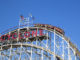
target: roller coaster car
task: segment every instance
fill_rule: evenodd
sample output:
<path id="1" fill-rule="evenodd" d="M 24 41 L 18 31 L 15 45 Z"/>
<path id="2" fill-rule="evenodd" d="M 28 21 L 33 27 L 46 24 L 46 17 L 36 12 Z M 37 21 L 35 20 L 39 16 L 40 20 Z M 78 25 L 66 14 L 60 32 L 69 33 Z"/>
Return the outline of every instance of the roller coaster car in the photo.
<path id="1" fill-rule="evenodd" d="M 45 24 L 41 24 L 40 26 L 42 27 L 46 27 Z"/>
<path id="2" fill-rule="evenodd" d="M 60 33 L 63 33 L 61 29 L 56 27 L 53 28 Z"/>
<path id="3" fill-rule="evenodd" d="M 46 24 L 45 26 L 48 28 L 50 28 L 50 25 Z"/>
<path id="4" fill-rule="evenodd" d="M 34 24 L 36 28 L 37 26 L 40 27 L 45 27 L 45 24 Z"/>
<path id="5" fill-rule="evenodd" d="M 64 34 L 64 31 L 61 29 L 57 27 L 46 24 L 35 24 L 35 27 L 38 27 L 36 26 L 40 27 L 44 27 L 49 28 L 54 30 L 54 29 L 61 34 L 65 35 Z"/>

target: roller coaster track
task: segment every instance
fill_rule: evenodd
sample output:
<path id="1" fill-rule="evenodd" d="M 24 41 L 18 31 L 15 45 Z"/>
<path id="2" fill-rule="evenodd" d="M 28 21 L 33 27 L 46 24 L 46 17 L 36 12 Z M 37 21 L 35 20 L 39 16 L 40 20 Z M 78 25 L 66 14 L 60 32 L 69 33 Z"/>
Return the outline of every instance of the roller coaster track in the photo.
<path id="1" fill-rule="evenodd" d="M 7 52 L 8 49 L 22 47 L 29 47 L 33 48 L 40 49 L 40 51 L 48 52 L 49 54 L 53 55 L 53 59 L 51 56 L 51 59 L 48 60 L 54 59 L 55 60 L 55 59 L 60 60 L 72 60 L 70 59 L 70 55 L 69 50 L 70 52 L 70 48 L 72 50 L 75 57 L 75 60 L 77 60 L 80 59 L 80 54 L 80 52 L 75 45 L 71 42 L 69 38 L 66 37 L 63 30 L 57 27 L 45 24 L 34 24 L 34 25 L 35 26 L 31 27 L 26 28 L 28 27 L 21 28 L 13 27 L 17 29 L 14 29 L 8 31 L 8 32 L 0 36 L 6 35 L 14 32 L 16 32 L 18 34 L 21 32 L 22 33 L 28 31 L 30 31 L 28 32 L 35 30 L 33 31 L 37 30 L 35 31 L 42 30 L 45 32 L 46 31 L 48 32 L 46 33 L 45 34 L 40 36 L 40 35 L 37 34 L 37 36 L 30 37 L 22 39 L 21 38 L 20 40 L 18 35 L 17 38 L 16 39 L 4 40 L 5 41 L 0 40 L 1 45 L 0 46 L 0 52 L 4 51 L 5 49 Z M 51 44 L 52 44 L 56 41 L 52 41 L 57 37 L 55 37 L 56 35 L 60 37 L 62 40 L 63 42 L 63 40 L 67 43 L 65 44 L 69 47 L 65 50 L 68 50 L 68 52 L 67 56 L 68 56 L 67 59 L 65 56 L 64 58 L 65 54 L 63 57 L 62 57 L 55 52 L 56 48 L 56 46 L 54 43 L 53 48 L 53 49 L 52 51 L 52 46 L 48 45 L 50 41 L 50 45 Z M 38 42 L 42 42 L 40 43 L 41 45 L 44 40 L 47 42 L 48 40 L 48 43 L 45 44 L 44 42 L 45 45 L 43 46 L 40 45 L 40 47 L 37 42 L 40 41 Z M 47 33 L 49 35 L 50 33 L 55 35 L 53 39 L 50 37 L 52 36 L 47 36 Z M 39 54 L 42 56 L 41 59 L 42 60 L 44 60 L 43 57 L 44 59 L 43 55 L 45 54 Z M 6 54 L 0 54 L 0 56 L 4 56 L 2 55 L 6 56 Z M 32 43 L 24 43 L 25 42 L 31 42 Z M 33 43 L 32 42 L 36 42 L 35 44 L 31 44 Z M 21 56 L 19 57 L 20 59 L 18 60 L 21 60 Z M 79 57 L 78 59 L 77 59 L 76 55 L 77 56 Z M 33 54 L 34 53 L 29 52 L 31 53 L 29 54 Z M 30 58 L 30 60 L 32 60 L 34 59 Z M 62 49 L 65 47 L 61 47 Z M 32 51 L 33 52 L 33 50 L 29 50 Z M 29 56 L 31 57 L 33 55 Z M 10 57 L 9 60 L 11 60 Z M 51 43 L 50 40 L 51 38 Z M 73 56 L 72 58 L 74 59 Z M 46 48 L 45 46 L 46 44 Z M 51 48 L 48 48 L 50 47 L 51 47 Z M 63 52 L 62 54 L 64 54 Z M 69 57 L 68 55 L 69 53 L 69 55 Z M 5 60 L 4 58 L 3 60 Z M 1 40 L 1 37 L 0 38 Z"/>

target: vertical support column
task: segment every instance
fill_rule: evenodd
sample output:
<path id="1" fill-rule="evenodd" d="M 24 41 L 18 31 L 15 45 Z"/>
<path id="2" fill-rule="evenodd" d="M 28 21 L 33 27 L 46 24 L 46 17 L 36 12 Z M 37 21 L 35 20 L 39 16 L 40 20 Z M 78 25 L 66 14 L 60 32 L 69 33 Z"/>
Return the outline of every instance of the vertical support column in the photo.
<path id="1" fill-rule="evenodd" d="M 17 52 L 14 53 L 17 53 L 18 48 L 17 47 L 15 51 Z M 18 58 L 20 57 L 16 57 L 17 60 L 20 60 Z"/>
<path id="2" fill-rule="evenodd" d="M 38 38 L 37 36 L 36 39 L 36 46 L 38 45 Z M 38 27 L 37 29 L 37 35 L 38 37 Z M 38 59 L 37 56 L 37 54 L 35 59 L 37 60 Z M 36 48 L 36 52 L 37 52 L 37 48 Z"/>
<path id="3" fill-rule="evenodd" d="M 77 60 L 77 57 L 76 50 L 74 50 L 75 60 Z M 76 47 L 77 47 L 77 46 L 76 45 Z"/>
<path id="4" fill-rule="evenodd" d="M 33 51 L 32 50 L 32 46 L 31 48 L 31 55 L 30 60 L 32 60 L 32 55 Z M 33 42 L 30 44 L 33 45 Z"/>
<path id="5" fill-rule="evenodd" d="M 41 55 L 40 56 L 39 60 L 41 60 Z M 41 40 L 40 42 L 40 47 L 41 45 Z M 41 49 L 40 48 L 40 53 L 41 53 Z"/>
<path id="6" fill-rule="evenodd" d="M 47 33 L 47 38 L 46 43 L 46 47 L 48 50 L 48 31 Z"/>
<path id="7" fill-rule="evenodd" d="M 11 60 L 12 48 L 12 40 L 10 43 L 11 43 L 10 52 L 9 60 Z M 9 32 L 9 36 L 11 33 L 12 32 Z M 7 41 L 9 42 L 9 40 Z"/>
<path id="8" fill-rule="evenodd" d="M 50 51 L 51 49 L 51 31 L 50 33 Z M 50 60 L 51 60 L 51 53 L 49 59 Z"/>
<path id="9" fill-rule="evenodd" d="M 31 49 L 31 56 L 30 60 L 32 60 L 32 46 Z"/>
<path id="10" fill-rule="evenodd" d="M 2 50 L 2 46 L 1 44 L 1 49 L 0 53 L 1 59 L 2 60 L 3 56 L 1 52 Z"/>
<path id="11" fill-rule="evenodd" d="M 21 46 L 20 55 L 19 60 L 21 60 L 22 48 L 22 44 L 21 42 Z"/>
<path id="12" fill-rule="evenodd" d="M 63 55 L 62 53 L 63 60 L 64 60 L 64 38 L 62 38 L 63 40 L 62 39 L 63 51 Z"/>
<path id="13" fill-rule="evenodd" d="M 18 30 L 17 41 L 18 43 L 19 39 L 19 35 L 20 27 Z"/>
<path id="14" fill-rule="evenodd" d="M 42 59 L 40 60 L 43 60 L 43 49 L 42 52 Z"/>
<path id="15" fill-rule="evenodd" d="M 4 56 L 2 54 L 2 60 L 4 60 Z"/>
<path id="16" fill-rule="evenodd" d="M 75 56 L 75 60 L 77 60 L 76 55 L 76 51 L 74 51 Z"/>
<path id="17" fill-rule="evenodd" d="M 21 22 L 21 20 L 19 20 L 19 25 L 18 32 L 17 39 L 17 43 L 19 40 L 19 34 Z"/>
<path id="18" fill-rule="evenodd" d="M 68 60 L 70 60 L 71 59 L 70 54 L 70 47 L 69 43 L 70 39 L 67 40 L 69 40 L 68 43 Z"/>
<path id="19" fill-rule="evenodd" d="M 11 42 L 10 53 L 9 60 L 11 60 L 12 56 L 12 44 Z"/>
<path id="20" fill-rule="evenodd" d="M 50 33 L 50 51 L 51 49 L 51 31 Z"/>
<path id="21" fill-rule="evenodd" d="M 54 30 L 54 60 L 55 60 L 55 41 L 56 37 L 55 28 Z"/>
<path id="22" fill-rule="evenodd" d="M 37 42 L 38 38 L 36 38 L 36 47 L 38 42 L 38 40 Z M 38 35 L 38 27 L 37 29 L 37 37 Z"/>

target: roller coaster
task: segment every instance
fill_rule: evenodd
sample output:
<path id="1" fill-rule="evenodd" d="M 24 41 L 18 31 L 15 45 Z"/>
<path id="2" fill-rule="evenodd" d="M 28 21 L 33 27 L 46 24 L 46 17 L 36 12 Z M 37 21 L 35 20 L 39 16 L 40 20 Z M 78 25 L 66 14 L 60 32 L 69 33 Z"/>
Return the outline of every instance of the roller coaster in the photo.
<path id="1" fill-rule="evenodd" d="M 1 33 L 0 38 L 0 60 L 80 60 L 80 52 L 77 48 L 70 40 L 70 39 L 65 36 L 65 34 L 64 30 L 61 29 L 61 28 L 47 24 L 26 24 L 20 25 L 19 23 L 19 26 L 16 26 L 5 31 Z"/>

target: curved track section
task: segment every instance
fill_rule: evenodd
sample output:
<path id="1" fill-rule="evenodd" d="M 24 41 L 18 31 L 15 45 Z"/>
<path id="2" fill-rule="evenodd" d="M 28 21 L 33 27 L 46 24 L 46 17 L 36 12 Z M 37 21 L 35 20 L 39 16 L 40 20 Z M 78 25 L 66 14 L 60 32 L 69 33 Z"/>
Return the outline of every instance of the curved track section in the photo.
<path id="1" fill-rule="evenodd" d="M 2 35 L 1 34 L 0 41 L 0 59 L 3 60 L 79 60 L 80 58 L 80 53 L 77 48 L 76 48 L 74 44 L 73 45 L 69 39 L 65 37 L 65 34 L 63 30 L 57 27 L 45 24 L 34 24 L 34 26 L 32 27 L 24 27 L 20 26 L 23 28 L 17 28 L 15 27 L 16 29 L 9 30 L 8 32 Z"/>

